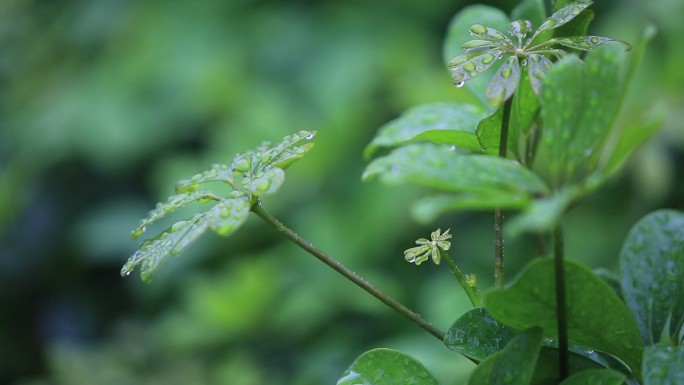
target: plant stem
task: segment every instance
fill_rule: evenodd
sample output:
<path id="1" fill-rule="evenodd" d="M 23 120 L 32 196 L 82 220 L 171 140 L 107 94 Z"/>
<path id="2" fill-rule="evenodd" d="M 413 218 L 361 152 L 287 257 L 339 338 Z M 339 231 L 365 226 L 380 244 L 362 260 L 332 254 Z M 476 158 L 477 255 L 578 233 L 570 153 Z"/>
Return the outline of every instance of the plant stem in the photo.
<path id="1" fill-rule="evenodd" d="M 445 334 L 441 331 L 425 320 L 419 315 L 385 293 L 376 288 L 364 279 L 338 261 L 323 252 L 302 238 L 275 218 L 257 202 L 252 208 L 252 211 L 263 220 L 271 225 L 278 231 L 291 241 L 348 279 L 361 288 L 381 301 L 394 310 L 407 318 L 441 341 L 444 340 Z"/>
<path id="2" fill-rule="evenodd" d="M 504 274 L 504 251 L 503 228 L 503 214 L 501 209 L 495 209 L 494 220 L 494 232 L 495 238 L 494 242 L 495 246 L 495 271 L 494 275 L 495 281 L 495 287 L 499 288 L 503 288 L 505 279 Z M 503 114 L 501 127 L 499 151 L 499 157 L 506 158 L 507 153 L 508 130 L 509 126 L 513 95 L 504 103 L 503 110 Z"/>
<path id="3" fill-rule="evenodd" d="M 440 253 L 442 257 L 447 263 L 454 274 L 470 300 L 473 307 L 482 307 L 482 301 L 480 296 L 479 291 L 476 286 L 472 286 L 469 284 L 460 270 L 455 264 L 448 254 L 444 251 L 440 249 Z"/>
<path id="4" fill-rule="evenodd" d="M 559 375 L 561 381 L 565 379 L 569 373 L 568 331 L 565 286 L 564 261 L 564 241 L 563 226 L 560 222 L 555 228 L 553 233 L 554 241 L 554 260 L 555 272 L 557 315 L 559 360 Z"/>

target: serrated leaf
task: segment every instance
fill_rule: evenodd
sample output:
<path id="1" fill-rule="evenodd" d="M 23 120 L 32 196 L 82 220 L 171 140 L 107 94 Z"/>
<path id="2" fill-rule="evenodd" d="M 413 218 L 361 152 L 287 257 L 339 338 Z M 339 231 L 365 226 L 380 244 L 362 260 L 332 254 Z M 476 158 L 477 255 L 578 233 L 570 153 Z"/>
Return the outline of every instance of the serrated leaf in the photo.
<path id="1" fill-rule="evenodd" d="M 438 382 L 426 368 L 418 361 L 414 358 L 398 351 L 390 349 L 373 349 L 359 356 L 345 372 L 342 377 L 338 380 L 337 385 L 394 385 L 398 384 L 407 385 L 438 385 Z"/>
<path id="2" fill-rule="evenodd" d="M 559 9 L 543 22 L 537 30 L 537 33 L 557 28 L 567 23 L 582 13 L 582 11 L 591 5 L 591 0 L 586 2 L 572 2 Z"/>
<path id="3" fill-rule="evenodd" d="M 489 192 L 466 193 L 456 194 L 431 196 L 420 199 L 412 206 L 411 212 L 414 219 L 420 223 L 427 224 L 433 221 L 443 213 L 470 210 L 518 209 L 526 208 L 531 202 L 530 196 L 509 193 L 504 191 L 491 191 Z"/>
<path id="4" fill-rule="evenodd" d="M 509 56 L 504 62 L 504 63 L 495 74 L 490 81 L 487 87 L 486 94 L 487 99 L 491 105 L 496 107 L 500 105 L 509 98 L 515 91 L 518 86 L 520 78 L 520 64 L 517 56 Z"/>
<path id="5" fill-rule="evenodd" d="M 427 141 L 439 144 L 448 144 L 474 151 L 481 151 L 475 132 L 478 122 L 486 113 L 483 109 L 477 106 L 465 103 L 440 102 L 417 106 L 410 109 L 400 117 L 384 125 L 365 150 L 364 155 L 369 158 L 378 148 L 397 146 L 413 142 Z"/>
<path id="6" fill-rule="evenodd" d="M 496 29 L 504 30 L 510 21 L 507 15 L 499 9 L 491 6 L 478 4 L 465 7 L 451 19 L 443 48 L 443 53 L 444 63 L 447 64 L 455 57 L 463 53 L 462 45 L 471 39 L 467 33 L 474 20 Z M 485 78 L 475 78 L 465 84 L 462 89 L 467 90 L 469 95 L 473 101 L 479 102 L 484 108 L 489 109 L 490 107 L 484 98 L 487 81 Z"/>
<path id="7" fill-rule="evenodd" d="M 526 330 L 511 340 L 504 349 L 490 356 L 476 367 L 468 381 L 468 385 L 497 385 L 501 384 L 514 385 L 529 385 L 532 378 L 542 342 L 542 330 L 539 328 L 531 328 Z"/>
<path id="8" fill-rule="evenodd" d="M 614 355 L 626 363 L 637 376 L 641 369 L 641 358 L 643 351 L 643 343 L 636 323 L 630 311 L 617 296 L 612 289 L 589 269 L 574 261 L 566 261 L 564 265 L 566 285 L 566 305 L 569 340 L 575 344 Z M 490 292 L 485 298 L 485 309 L 500 322 L 517 329 L 523 329 L 535 326 L 543 328 L 546 336 L 557 338 L 557 330 L 554 261 L 549 258 L 535 260 L 527 264 L 518 278 L 507 288 Z"/>
<path id="9" fill-rule="evenodd" d="M 167 258 L 167 257 L 177 255 L 190 245 L 200 236 L 205 232 L 209 225 L 210 217 L 205 213 L 195 215 L 187 221 L 179 221 L 155 238 L 147 241 L 132 255 L 123 267 L 121 271 L 121 276 L 128 276 L 137 266 L 141 266 L 141 279 L 144 281 L 149 281 L 152 275 Z"/>
<path id="10" fill-rule="evenodd" d="M 631 46 L 626 43 L 621 41 L 599 36 L 575 36 L 573 37 L 566 37 L 554 39 L 557 43 L 566 47 L 572 48 L 584 51 L 588 51 L 593 49 L 601 45 L 612 42 L 618 43 L 622 45 L 625 50 L 630 50 Z"/>
<path id="11" fill-rule="evenodd" d="M 209 211 L 210 217 L 209 226 L 218 234 L 224 236 L 230 235 L 242 225 L 246 219 L 250 211 L 250 196 L 243 194 L 232 198 L 226 198 L 218 203 Z"/>
<path id="12" fill-rule="evenodd" d="M 644 385 L 679 385 L 684 383 L 684 346 L 671 347 L 669 346 L 648 346 L 645 351 L 644 356 L 643 375 Z"/>
<path id="13" fill-rule="evenodd" d="M 627 377 L 623 374 L 609 369 L 595 369 L 593 370 L 588 370 L 577 373 L 563 381 L 558 385 L 622 385 Z"/>
<path id="14" fill-rule="evenodd" d="M 467 357 L 479 362 L 484 360 L 489 356 L 501 350 L 520 332 L 510 328 L 500 323 L 490 315 L 486 313 L 485 308 L 475 308 L 466 312 L 453 323 L 445 335 L 444 342 L 447 347 L 462 354 Z"/>
<path id="15" fill-rule="evenodd" d="M 202 201 L 217 200 L 217 196 L 209 191 L 204 190 L 202 191 L 196 191 L 189 193 L 184 193 L 171 196 L 166 202 L 160 203 L 157 204 L 154 210 L 150 211 L 146 217 L 142 219 L 138 227 L 131 232 L 131 238 L 136 239 L 145 232 L 148 226 L 164 217 L 168 214 L 177 210 L 189 204 L 196 202 L 206 203 Z"/>
<path id="16" fill-rule="evenodd" d="M 490 156 L 469 154 L 461 154 L 451 150 L 447 147 L 425 143 L 408 145 L 394 150 L 387 156 L 376 159 L 369 164 L 363 174 L 363 179 L 368 180 L 378 176 L 386 183 L 412 183 L 451 192 L 474 192 L 501 191 L 519 194 L 523 196 L 548 192 L 547 188 L 536 175 L 513 161 Z"/>
<path id="17" fill-rule="evenodd" d="M 226 165 L 220 164 L 214 164 L 210 169 L 194 175 L 192 178 L 179 181 L 176 185 L 175 190 L 177 194 L 192 192 L 198 189 L 200 185 L 209 182 L 214 182 L 216 181 L 231 184 L 234 182 L 233 173 Z"/>
<path id="18" fill-rule="evenodd" d="M 684 213 L 672 210 L 659 210 L 648 215 L 640 220 L 632 227 L 622 248 L 620 256 L 620 265 L 622 288 L 627 305 L 635 315 L 642 337 L 647 344 L 653 344 L 659 341 L 668 322 L 670 326 L 669 335 L 675 341 L 684 321 Z"/>

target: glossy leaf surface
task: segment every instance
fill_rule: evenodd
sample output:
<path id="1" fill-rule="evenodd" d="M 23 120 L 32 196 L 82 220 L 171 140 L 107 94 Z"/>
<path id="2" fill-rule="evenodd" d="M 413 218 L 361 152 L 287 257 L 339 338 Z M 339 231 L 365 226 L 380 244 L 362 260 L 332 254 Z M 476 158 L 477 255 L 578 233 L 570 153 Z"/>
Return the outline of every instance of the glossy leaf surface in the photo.
<path id="1" fill-rule="evenodd" d="M 155 209 L 149 212 L 147 216 L 143 219 L 141 221 L 138 227 L 132 231 L 131 238 L 136 239 L 146 231 L 147 227 L 171 213 L 191 203 L 212 200 L 218 197 L 206 189 L 202 191 L 194 191 L 190 193 L 182 193 L 169 197 L 167 201 L 158 203 Z"/>
<path id="2" fill-rule="evenodd" d="M 375 137 L 365 150 L 365 156 L 370 157 L 378 148 L 398 146 L 412 142 L 426 141 L 441 144 L 448 144 L 474 151 L 482 151 L 475 133 L 478 123 L 486 113 L 482 108 L 470 104 L 442 102 L 423 105 L 412 108 L 396 119 L 383 126 Z"/>
<path id="3" fill-rule="evenodd" d="M 481 361 L 504 348 L 508 342 L 521 332 L 512 329 L 500 323 L 487 313 L 484 308 L 473 308 L 465 313 L 454 322 L 448 330 L 445 336 L 444 342 L 447 347 L 477 361 Z"/>
<path id="4" fill-rule="evenodd" d="M 394 385 L 398 384 L 413 385 L 438 385 L 437 381 L 419 361 L 403 353 L 389 349 L 375 349 L 367 352 L 358 357 L 346 371 L 336 384 L 339 385 Z"/>
<path id="5" fill-rule="evenodd" d="M 567 313 L 569 340 L 575 344 L 615 355 L 628 364 L 633 371 L 638 372 L 641 367 L 641 357 L 643 350 L 643 343 L 637 326 L 630 311 L 617 296 L 612 289 L 589 269 L 575 262 L 565 261 Z M 538 259 L 528 264 L 518 278 L 508 288 L 490 292 L 485 298 L 485 309 L 498 320 L 516 329 L 521 329 L 538 326 L 544 329 L 545 335 L 555 337 L 557 332 L 554 268 L 552 259 Z"/>
<path id="6" fill-rule="evenodd" d="M 482 155 L 461 154 L 444 146 L 429 144 L 413 144 L 396 149 L 387 156 L 376 159 L 368 165 L 363 175 L 365 181 L 377 176 L 386 183 L 412 183 L 446 191 L 459 192 L 474 192 L 501 191 L 526 195 L 547 192 L 546 187 L 541 180 L 528 170 L 513 161 Z"/>
<path id="7" fill-rule="evenodd" d="M 542 329 L 538 328 L 531 328 L 518 335 L 509 342 L 504 349 L 490 356 L 479 364 L 473 372 L 468 382 L 468 385 L 497 385 L 501 384 L 514 385 L 529 385 L 534 373 L 534 370 L 542 343 Z"/>
<path id="8" fill-rule="evenodd" d="M 580 372 L 573 375 L 560 383 L 560 385 L 622 385 L 626 377 L 624 374 L 608 369 L 599 369 L 595 370 L 589 370 Z"/>
<path id="9" fill-rule="evenodd" d="M 520 64 L 517 56 L 511 56 L 507 58 L 499 69 L 491 79 L 487 87 L 486 93 L 487 99 L 491 105 L 496 107 L 500 105 L 511 96 L 518 86 L 520 79 Z"/>
<path id="10" fill-rule="evenodd" d="M 684 346 L 673 347 L 669 346 L 650 346 L 646 348 L 644 355 L 643 372 L 644 385 L 679 385 L 684 383 Z"/>
<path id="11" fill-rule="evenodd" d="M 509 193 L 505 191 L 491 191 L 487 192 L 476 192 L 455 194 L 430 196 L 421 199 L 416 202 L 412 208 L 412 212 L 413 216 L 418 222 L 426 224 L 434 220 L 440 215 L 446 212 L 462 211 L 469 210 L 493 210 L 497 208 L 504 209 L 520 209 L 528 206 L 532 201 L 530 196 L 526 194 Z"/>
<path id="12" fill-rule="evenodd" d="M 623 246 L 620 256 L 621 283 L 626 303 L 635 316 L 643 338 L 648 345 L 659 341 L 665 327 L 669 321 L 670 327 L 669 334 L 676 337 L 684 321 L 684 213 L 672 210 L 661 210 L 650 214 L 643 218 L 631 229 Z"/>
<path id="13" fill-rule="evenodd" d="M 587 1 L 585 2 L 571 2 L 556 11 L 540 25 L 537 31 L 542 32 L 548 30 L 557 28 L 569 22 L 580 14 L 584 10 L 591 5 L 591 1 Z"/>

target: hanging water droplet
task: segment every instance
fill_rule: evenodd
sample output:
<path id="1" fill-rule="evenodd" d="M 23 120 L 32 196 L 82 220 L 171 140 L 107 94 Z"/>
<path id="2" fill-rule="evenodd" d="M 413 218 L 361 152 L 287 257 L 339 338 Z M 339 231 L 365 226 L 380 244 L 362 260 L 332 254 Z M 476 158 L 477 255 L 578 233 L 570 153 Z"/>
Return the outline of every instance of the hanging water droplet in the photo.
<path id="1" fill-rule="evenodd" d="M 314 135 L 315 134 L 310 134 L 305 137 L 306 140 L 310 140 L 313 139 Z"/>
<path id="2" fill-rule="evenodd" d="M 460 81 L 455 84 L 457 88 L 460 88 L 464 86 L 465 82 L 464 81 Z"/>
<path id="3" fill-rule="evenodd" d="M 528 62 L 527 59 L 523 59 L 521 62 L 521 66 L 527 66 Z"/>

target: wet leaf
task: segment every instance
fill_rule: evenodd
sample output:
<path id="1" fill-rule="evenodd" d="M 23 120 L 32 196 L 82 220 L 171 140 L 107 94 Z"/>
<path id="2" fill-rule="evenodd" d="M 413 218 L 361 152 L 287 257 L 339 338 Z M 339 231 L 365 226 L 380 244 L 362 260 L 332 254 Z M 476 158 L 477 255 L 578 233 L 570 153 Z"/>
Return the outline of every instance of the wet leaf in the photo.
<path id="1" fill-rule="evenodd" d="M 479 122 L 476 131 L 477 137 L 481 147 L 486 151 L 492 149 L 498 152 L 499 145 L 500 141 L 501 125 L 503 117 L 503 106 L 500 106 L 497 110 L 491 113 Z"/>
<path id="2" fill-rule="evenodd" d="M 557 28 L 567 23 L 579 15 L 585 9 L 591 5 L 591 0 L 586 2 L 572 2 L 559 9 L 555 12 L 541 24 L 537 30 L 538 33 Z"/>
<path id="3" fill-rule="evenodd" d="M 539 356 L 531 384 L 556 384 L 559 379 L 559 352 L 557 346 L 552 347 L 548 346 L 542 346 L 541 352 Z M 588 357 L 584 349 L 576 348 L 571 345 L 569 356 L 569 373 L 570 375 L 588 370 L 600 369 L 604 367 Z"/>
<path id="4" fill-rule="evenodd" d="M 167 201 L 158 203 L 155 209 L 149 212 L 147 216 L 143 219 L 141 221 L 138 227 L 131 232 L 131 238 L 136 239 L 145 232 L 148 226 L 164 217 L 168 214 L 173 212 L 189 204 L 196 202 L 204 203 L 210 200 L 215 200 L 219 197 L 208 191 L 204 190 L 195 192 L 179 194 L 169 197 Z"/>
<path id="5" fill-rule="evenodd" d="M 250 211 L 250 197 L 244 193 L 233 198 L 227 198 L 216 204 L 210 211 L 210 219 L 209 226 L 218 234 L 224 236 L 230 235 L 242 225 L 246 219 Z"/>
<path id="6" fill-rule="evenodd" d="M 474 308 L 465 313 L 454 322 L 448 330 L 445 336 L 444 342 L 447 347 L 479 362 L 484 360 L 489 356 L 501 350 L 520 332 L 512 329 L 498 322 L 482 308 Z"/>
<path id="7" fill-rule="evenodd" d="M 542 55 L 536 54 L 530 54 L 528 61 L 528 73 L 529 79 L 532 89 L 536 95 L 540 95 L 543 82 L 547 72 L 554 64 L 547 58 Z"/>
<path id="8" fill-rule="evenodd" d="M 576 262 L 566 261 L 564 266 L 567 285 L 566 290 L 568 329 L 569 339 L 571 343 L 614 355 L 626 363 L 637 376 L 641 369 L 641 360 L 643 349 L 643 343 L 636 323 L 630 311 L 607 284 L 586 267 Z M 485 298 L 485 307 L 489 313 L 502 323 L 517 329 L 523 329 L 535 326 L 543 328 L 545 336 L 557 338 L 557 332 L 554 261 L 549 258 L 535 260 L 527 264 L 520 276 L 507 288 L 490 292 Z"/>
<path id="9" fill-rule="evenodd" d="M 517 56 L 510 56 L 505 60 L 503 65 L 499 69 L 492 78 L 489 83 L 486 92 L 486 97 L 490 104 L 496 107 L 500 105 L 512 95 L 518 86 L 520 78 L 520 64 Z"/>
<path id="10" fill-rule="evenodd" d="M 623 374 L 609 369 L 595 369 L 593 370 L 588 370 L 577 373 L 563 381 L 558 385 L 622 385 L 627 377 Z"/>
<path id="11" fill-rule="evenodd" d="M 141 266 L 141 279 L 144 281 L 149 281 L 152 275 L 168 257 L 177 255 L 190 245 L 200 236 L 205 232 L 209 225 L 210 219 L 207 213 L 195 214 L 190 220 L 178 222 L 155 238 L 147 241 L 132 255 L 123 267 L 121 271 L 121 276 L 128 276 L 137 266 Z"/>
<path id="12" fill-rule="evenodd" d="M 210 182 L 221 182 L 231 184 L 234 182 L 233 173 L 226 165 L 218 164 L 214 164 L 210 169 L 194 175 L 192 178 L 179 181 L 176 185 L 175 190 L 177 194 L 188 193 L 197 190 L 200 186 L 202 184 Z"/>
<path id="13" fill-rule="evenodd" d="M 343 377 L 338 380 L 337 385 L 394 385 L 398 384 L 413 385 L 438 385 L 438 381 L 430 373 L 421 363 L 412 357 L 392 349 L 373 349 L 359 356 L 349 368 L 344 372 Z"/>
<path id="14" fill-rule="evenodd" d="M 366 149 L 364 153 L 366 157 L 370 157 L 378 148 L 397 146 L 413 142 L 420 142 L 425 141 L 440 144 L 454 145 L 460 148 L 480 152 L 481 148 L 477 139 L 475 132 L 478 122 L 486 113 L 483 109 L 474 105 L 463 103 L 440 102 L 423 105 L 411 108 L 400 117 L 384 125 Z"/>
<path id="15" fill-rule="evenodd" d="M 470 52 L 467 52 L 457 57 L 451 62 L 450 62 L 448 67 L 451 72 L 452 82 L 463 85 L 462 82 L 466 82 L 482 73 L 491 67 L 502 55 L 502 51 L 495 49 L 491 49 L 472 57 L 470 56 Z"/>
<path id="16" fill-rule="evenodd" d="M 650 346 L 646 348 L 644 355 L 644 368 L 643 373 L 644 385 L 678 385 L 684 383 L 684 346 L 671 347 L 669 346 Z"/>
<path id="17" fill-rule="evenodd" d="M 376 159 L 368 165 L 363 175 L 364 181 L 379 176 L 384 183 L 412 183 L 451 192 L 477 192 L 500 191 L 518 194 L 524 197 L 548 191 L 545 185 L 532 172 L 512 161 L 484 155 L 460 154 L 444 146 L 429 144 L 413 144 L 396 149 L 386 156 Z"/>
<path id="18" fill-rule="evenodd" d="M 279 168 L 273 167 L 274 168 L 269 168 L 265 171 L 262 171 L 253 176 L 244 177 L 241 181 L 242 189 L 252 195 L 258 197 L 264 195 L 275 194 L 285 181 L 285 174 L 283 170 Z"/>
<path id="19" fill-rule="evenodd" d="M 532 378 L 542 342 L 542 328 L 531 328 L 518 335 L 509 342 L 504 349 L 490 356 L 482 362 L 476 367 L 468 381 L 468 385 L 496 385 L 500 384 L 515 385 L 529 385 Z"/>
<path id="20" fill-rule="evenodd" d="M 603 44 L 613 42 L 621 44 L 625 50 L 630 50 L 631 46 L 624 42 L 617 40 L 611 39 L 606 37 L 594 36 L 577 36 L 573 37 L 566 37 L 554 39 L 557 43 L 566 47 L 572 48 L 584 51 L 588 51 L 593 49 Z"/>
<path id="21" fill-rule="evenodd" d="M 653 344 L 659 341 L 668 322 L 670 326 L 669 335 L 675 341 L 684 322 L 684 213 L 672 210 L 661 210 L 650 214 L 638 221 L 630 231 L 620 253 L 620 265 L 622 288 L 627 305 L 635 315 L 642 337 L 647 344 Z"/>

